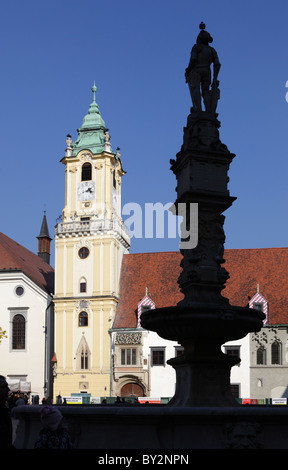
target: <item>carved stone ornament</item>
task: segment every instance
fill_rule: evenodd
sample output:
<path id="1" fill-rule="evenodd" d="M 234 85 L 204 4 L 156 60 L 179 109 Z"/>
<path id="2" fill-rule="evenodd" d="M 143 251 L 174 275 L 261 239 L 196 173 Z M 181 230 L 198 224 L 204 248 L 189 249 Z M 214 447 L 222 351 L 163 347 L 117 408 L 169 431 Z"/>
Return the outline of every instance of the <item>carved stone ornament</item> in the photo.
<path id="1" fill-rule="evenodd" d="M 86 247 L 91 250 L 92 248 L 92 244 L 87 239 L 83 238 L 76 244 L 76 246 L 77 252 L 80 248 L 85 247 Z"/>
<path id="2" fill-rule="evenodd" d="M 76 309 L 78 312 L 84 310 L 86 311 L 89 307 L 90 305 L 90 301 L 89 301 L 85 299 L 82 299 L 78 301 L 74 304 L 76 308 Z"/>
<path id="3" fill-rule="evenodd" d="M 74 166 L 69 167 L 69 172 L 74 173 L 75 173 L 79 170 L 78 169 L 76 165 L 72 165 Z"/>
<path id="4" fill-rule="evenodd" d="M 259 449 L 263 448 L 260 438 L 261 427 L 258 423 L 242 422 L 235 423 L 226 425 L 224 433 L 225 435 L 225 447 L 228 449 Z"/>
<path id="5" fill-rule="evenodd" d="M 259 346 L 263 346 L 263 345 L 268 343 L 267 333 L 264 331 L 260 331 L 260 332 L 252 334 L 252 341 L 253 341 L 259 344 Z"/>
<path id="6" fill-rule="evenodd" d="M 87 382 L 79 382 L 79 389 L 82 390 L 87 390 L 89 387 L 89 383 Z"/>
<path id="7" fill-rule="evenodd" d="M 92 154 L 90 152 L 86 152 L 82 154 L 80 158 L 81 161 L 84 162 L 92 162 Z"/>
<path id="8" fill-rule="evenodd" d="M 102 162 L 98 162 L 94 164 L 95 168 L 95 169 L 99 170 L 103 168 L 103 163 Z"/>

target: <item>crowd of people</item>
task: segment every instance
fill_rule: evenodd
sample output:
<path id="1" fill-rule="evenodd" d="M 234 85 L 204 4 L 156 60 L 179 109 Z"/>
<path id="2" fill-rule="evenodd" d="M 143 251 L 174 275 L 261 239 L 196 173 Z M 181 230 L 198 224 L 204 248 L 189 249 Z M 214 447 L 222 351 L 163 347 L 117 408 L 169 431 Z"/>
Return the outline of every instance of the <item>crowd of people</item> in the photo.
<path id="1" fill-rule="evenodd" d="M 73 449 L 72 441 L 68 431 L 63 424 L 63 417 L 61 412 L 57 406 L 66 404 L 66 400 L 59 395 L 56 398 L 56 405 L 53 406 L 49 398 L 43 398 L 41 402 L 40 420 L 43 427 L 40 431 L 37 439 L 35 443 L 35 449 Z M 39 404 L 39 396 L 32 396 L 32 400 L 30 403 L 30 397 L 24 393 L 10 391 L 5 377 L 0 374 L 0 449 L 13 449 L 13 432 L 12 425 L 13 409 L 18 406 L 30 404 Z M 139 404 L 136 397 L 132 402 L 128 399 L 128 403 L 124 398 L 117 397 L 115 401 L 115 405 L 132 404 Z M 106 398 L 102 400 L 102 405 L 107 404 Z"/>
<path id="2" fill-rule="evenodd" d="M 57 407 L 51 405 L 49 400 L 42 400 L 42 404 L 40 416 L 42 427 L 36 440 L 34 448 L 37 449 L 72 449 L 73 445 L 68 431 L 63 425 L 63 418 L 62 414 Z M 13 445 L 13 432 L 11 416 L 13 416 L 13 407 L 21 405 L 25 405 L 29 403 L 29 399 L 26 394 L 10 392 L 8 384 L 5 377 L 0 374 L 0 449 L 16 449 Z"/>

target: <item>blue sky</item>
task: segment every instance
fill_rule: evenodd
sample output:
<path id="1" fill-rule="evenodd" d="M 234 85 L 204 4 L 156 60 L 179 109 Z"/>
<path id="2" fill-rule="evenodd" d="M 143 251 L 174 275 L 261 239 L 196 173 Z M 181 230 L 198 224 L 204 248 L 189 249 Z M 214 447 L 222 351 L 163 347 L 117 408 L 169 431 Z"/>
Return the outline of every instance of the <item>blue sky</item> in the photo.
<path id="1" fill-rule="evenodd" d="M 92 99 L 91 88 L 95 80 L 97 91 L 96 99 L 106 125 L 110 131 L 112 148 L 120 147 L 123 167 L 127 173 L 123 178 L 122 191 L 123 204 L 134 201 L 138 204 L 175 201 L 176 181 L 168 163 L 181 148 L 184 128 L 192 101 L 183 75 L 202 20 L 214 39 L 213 45 L 217 51 L 222 65 L 219 77 L 221 97 L 218 107 L 221 139 L 236 156 L 230 167 L 230 194 L 238 198 L 225 214 L 226 248 L 247 248 L 288 246 L 287 188 L 288 158 L 288 103 L 284 97 L 288 91 L 287 29 L 288 5 L 286 1 L 242 1 L 145 0 L 112 0 L 108 2 L 87 0 L 49 0 L 14 0 L 2 3 L 0 16 L 1 70 L 0 105 L 1 139 L 0 174 L 1 231 L 32 251 L 37 252 L 37 239 L 45 206 L 51 236 L 64 204 L 64 167 L 60 162 L 65 150 L 67 132 L 75 139 Z M 175 239 L 137 239 L 133 238 L 131 252 L 178 250 L 179 242 Z"/>

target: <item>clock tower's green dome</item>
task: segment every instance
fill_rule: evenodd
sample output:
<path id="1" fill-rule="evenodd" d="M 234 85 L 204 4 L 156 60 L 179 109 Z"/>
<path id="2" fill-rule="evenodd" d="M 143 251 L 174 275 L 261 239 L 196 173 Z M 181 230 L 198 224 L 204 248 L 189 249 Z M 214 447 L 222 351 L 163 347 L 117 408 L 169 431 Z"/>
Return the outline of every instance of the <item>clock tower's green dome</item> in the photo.
<path id="1" fill-rule="evenodd" d="M 75 156 L 82 150 L 86 149 L 90 150 L 94 154 L 100 153 L 104 150 L 104 146 L 105 140 L 104 135 L 106 128 L 105 123 L 100 114 L 99 107 L 96 102 L 96 97 L 95 97 L 97 89 L 94 82 L 92 89 L 93 95 L 93 100 L 89 107 L 88 114 L 84 117 L 82 126 L 77 130 L 78 135 L 78 139 L 71 145 L 72 149 L 72 155 Z"/>

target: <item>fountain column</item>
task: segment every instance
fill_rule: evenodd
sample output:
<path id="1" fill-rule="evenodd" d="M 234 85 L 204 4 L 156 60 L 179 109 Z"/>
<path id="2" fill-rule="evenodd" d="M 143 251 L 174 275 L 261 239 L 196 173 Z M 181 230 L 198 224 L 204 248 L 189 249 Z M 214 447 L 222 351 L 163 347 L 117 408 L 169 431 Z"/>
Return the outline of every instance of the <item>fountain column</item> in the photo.
<path id="1" fill-rule="evenodd" d="M 224 249 L 225 237 L 223 212 L 228 209 L 236 198 L 231 196 L 228 189 L 228 173 L 230 164 L 235 157 L 221 141 L 219 135 L 220 124 L 216 108 L 220 96 L 218 76 L 220 64 L 216 50 L 209 45 L 212 41 L 210 34 L 205 30 L 205 25 L 201 23 L 197 42 L 192 48 L 190 62 L 185 72 L 186 80 L 189 86 L 193 106 L 184 129 L 183 144 L 175 160 L 170 160 L 171 168 L 177 179 L 177 198 L 175 202 L 175 213 L 183 215 L 183 206 L 186 210 L 183 225 L 184 236 L 180 244 L 180 250 L 183 256 L 181 263 L 182 271 L 178 280 L 179 287 L 184 296 L 178 305 L 144 312 L 141 317 L 141 323 L 144 328 L 155 331 L 163 338 L 179 342 L 185 348 L 182 355 L 167 361 L 176 370 L 176 392 L 169 405 L 176 406 L 226 406 L 237 405 L 237 401 L 232 395 L 230 389 L 230 377 L 231 367 L 239 363 L 240 359 L 223 354 L 220 346 L 228 341 L 241 339 L 250 332 L 260 331 L 265 316 L 262 312 L 239 306 L 232 306 L 227 298 L 221 295 L 229 275 L 224 266 Z M 195 244 L 189 242 L 189 234 L 195 233 L 194 218 L 190 216 L 193 205 L 198 207 L 198 236 Z M 213 78 L 210 69 L 213 65 Z"/>

